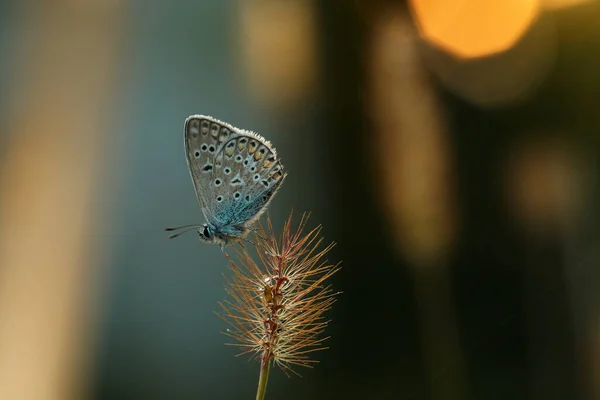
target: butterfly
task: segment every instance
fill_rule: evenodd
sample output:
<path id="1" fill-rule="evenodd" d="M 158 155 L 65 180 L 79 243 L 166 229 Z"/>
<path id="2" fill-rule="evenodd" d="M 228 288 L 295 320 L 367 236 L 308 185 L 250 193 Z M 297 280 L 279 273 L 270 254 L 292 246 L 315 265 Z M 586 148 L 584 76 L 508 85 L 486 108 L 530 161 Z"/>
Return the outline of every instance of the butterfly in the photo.
<path id="1" fill-rule="evenodd" d="M 257 133 L 237 128 L 210 116 L 192 115 L 186 119 L 184 127 L 185 150 L 187 162 L 194 187 L 206 223 L 189 225 L 165 229 L 169 231 L 180 231 L 169 237 L 174 238 L 193 229 L 198 229 L 199 238 L 206 243 L 218 243 L 222 250 L 228 244 L 234 241 L 241 240 L 252 230 L 252 225 L 266 209 L 287 175 L 272 145 Z"/>

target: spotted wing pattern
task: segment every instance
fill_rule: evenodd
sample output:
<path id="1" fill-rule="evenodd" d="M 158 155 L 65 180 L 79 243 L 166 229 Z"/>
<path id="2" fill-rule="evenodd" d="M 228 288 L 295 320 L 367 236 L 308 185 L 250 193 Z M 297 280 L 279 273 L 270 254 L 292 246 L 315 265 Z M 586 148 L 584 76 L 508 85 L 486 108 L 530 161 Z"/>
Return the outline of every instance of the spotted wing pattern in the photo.
<path id="1" fill-rule="evenodd" d="M 185 139 L 185 149 L 187 161 L 195 191 L 203 213 L 208 222 L 214 217 L 211 214 L 211 202 L 214 201 L 213 188 L 211 184 L 215 166 L 215 155 L 220 152 L 224 144 L 237 136 L 237 129 L 230 125 L 209 116 L 197 115 L 192 115 L 186 119 L 184 131 Z"/>
<path id="2" fill-rule="evenodd" d="M 217 225 L 222 226 L 226 230 L 230 227 L 232 232 L 242 231 L 255 221 L 265 209 L 285 178 L 284 168 L 271 144 L 259 135 L 249 131 L 238 131 L 238 135 L 229 139 L 220 148 L 214 159 L 213 177 L 210 183 L 213 189 L 209 192 L 215 197 L 207 200 L 214 206 L 213 214 Z"/>

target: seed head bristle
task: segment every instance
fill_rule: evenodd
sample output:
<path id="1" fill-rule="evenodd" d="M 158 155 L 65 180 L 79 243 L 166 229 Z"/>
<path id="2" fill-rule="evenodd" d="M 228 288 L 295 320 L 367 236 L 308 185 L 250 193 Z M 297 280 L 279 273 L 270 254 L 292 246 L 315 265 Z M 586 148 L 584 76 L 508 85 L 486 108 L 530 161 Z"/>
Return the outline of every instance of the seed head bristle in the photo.
<path id="1" fill-rule="evenodd" d="M 267 218 L 266 227 L 260 224 L 254 247 L 260 262 L 256 263 L 246 247 L 234 246 L 234 258 L 227 255 L 232 276 L 226 278 L 226 290 L 231 299 L 220 304 L 222 310 L 220 315 L 231 327 L 224 333 L 235 340 L 231 345 L 240 347 L 240 355 L 249 353 L 264 364 L 272 360 L 288 375 L 292 373 L 298 375 L 294 366 L 312 367 L 317 361 L 311 358 L 313 352 L 326 349 L 323 342 L 329 338 L 321 337 L 329 321 L 322 316 L 334 305 L 336 292 L 325 282 L 340 269 L 339 265 L 330 265 L 324 257 L 334 244 L 330 244 L 322 248 L 321 225 L 303 234 L 309 217 L 304 213 L 295 231 L 292 226 L 292 214 L 285 223 L 280 238 L 275 235 L 271 220 Z"/>

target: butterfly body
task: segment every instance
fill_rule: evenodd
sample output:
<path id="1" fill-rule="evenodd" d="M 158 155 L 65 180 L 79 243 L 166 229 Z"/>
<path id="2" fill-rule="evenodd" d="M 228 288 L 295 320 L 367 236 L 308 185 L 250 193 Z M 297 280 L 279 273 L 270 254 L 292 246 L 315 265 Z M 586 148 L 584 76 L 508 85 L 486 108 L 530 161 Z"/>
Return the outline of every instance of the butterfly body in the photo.
<path id="1" fill-rule="evenodd" d="M 186 119 L 184 129 L 186 158 L 194 187 L 202 212 L 206 219 L 206 224 L 187 226 L 191 228 L 198 228 L 199 237 L 202 241 L 219 244 L 221 248 L 235 240 L 243 239 L 251 229 L 252 224 L 260 217 L 285 179 L 286 174 L 274 148 L 261 136 L 253 132 L 236 128 L 212 117 L 200 115 L 192 115 Z M 179 228 L 168 228 L 172 230 Z"/>

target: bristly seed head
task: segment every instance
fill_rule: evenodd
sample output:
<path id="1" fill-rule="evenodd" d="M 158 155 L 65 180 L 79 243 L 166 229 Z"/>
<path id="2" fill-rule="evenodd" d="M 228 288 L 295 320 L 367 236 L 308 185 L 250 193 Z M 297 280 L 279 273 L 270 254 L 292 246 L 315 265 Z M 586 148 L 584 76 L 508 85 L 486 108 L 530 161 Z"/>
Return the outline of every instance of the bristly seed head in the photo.
<path id="1" fill-rule="evenodd" d="M 296 230 L 292 231 L 290 214 L 279 240 L 274 233 L 271 220 L 267 218 L 267 228 L 260 226 L 254 245 L 260 262 L 256 263 L 243 245 L 235 247 L 237 262 L 227 256 L 233 276 L 226 279 L 226 290 L 232 299 L 220 304 L 222 311 L 220 315 L 231 327 L 224 333 L 238 342 L 230 344 L 241 348 L 241 355 L 250 353 L 264 365 L 272 359 L 288 376 L 290 372 L 298 374 L 292 367 L 297 366 L 310 367 L 318 361 L 311 359 L 311 352 L 326 349 L 322 344 L 328 337 L 320 337 L 329 321 L 322 315 L 332 307 L 336 295 L 325 281 L 340 269 L 338 265 L 329 264 L 324 257 L 334 244 L 330 244 L 321 250 L 320 226 L 303 235 L 308 216 L 303 215 Z"/>

